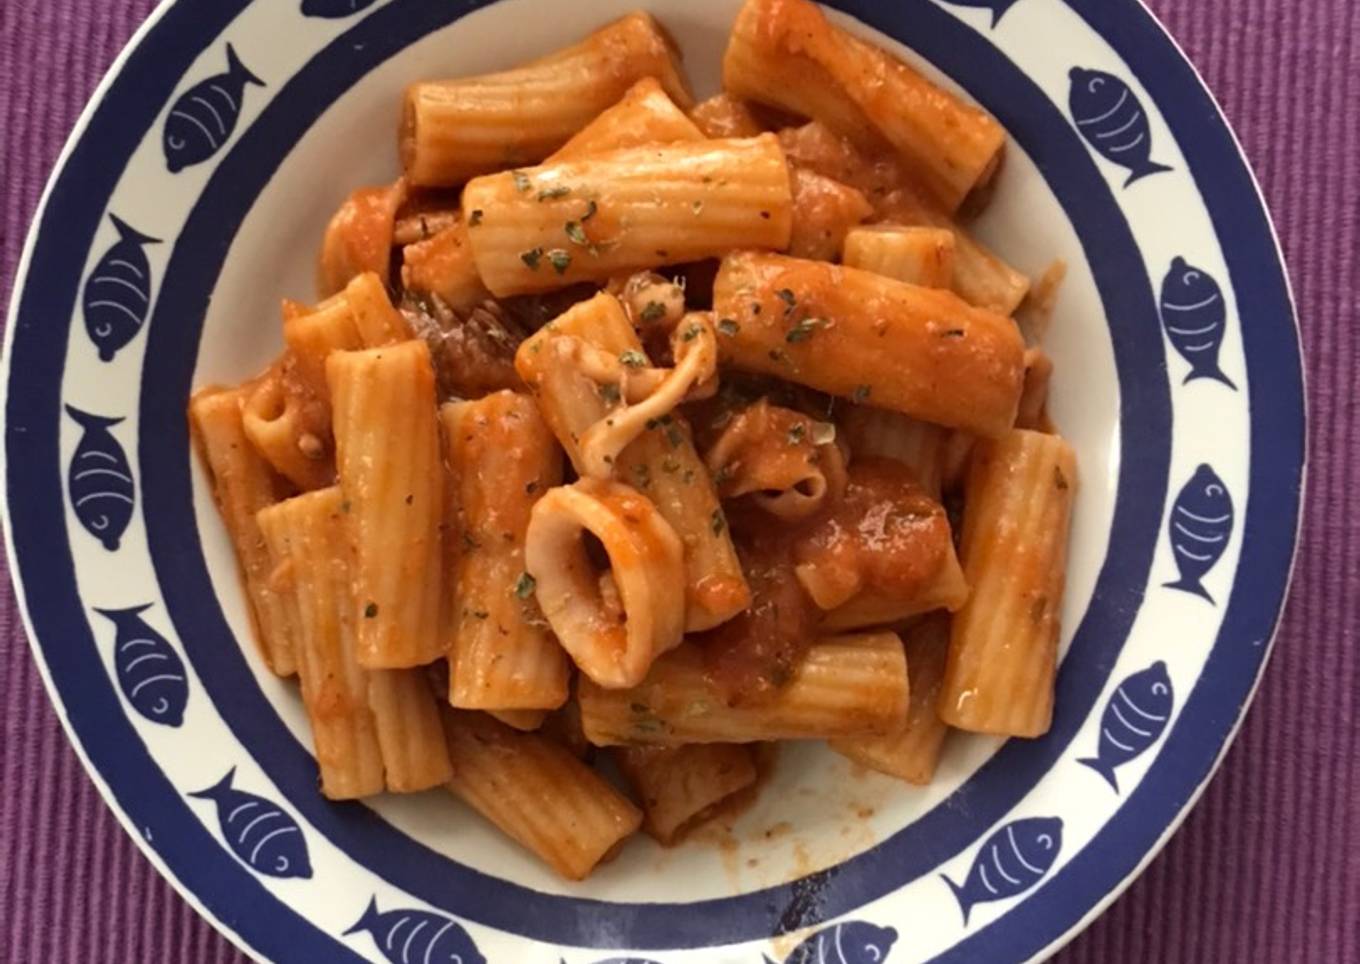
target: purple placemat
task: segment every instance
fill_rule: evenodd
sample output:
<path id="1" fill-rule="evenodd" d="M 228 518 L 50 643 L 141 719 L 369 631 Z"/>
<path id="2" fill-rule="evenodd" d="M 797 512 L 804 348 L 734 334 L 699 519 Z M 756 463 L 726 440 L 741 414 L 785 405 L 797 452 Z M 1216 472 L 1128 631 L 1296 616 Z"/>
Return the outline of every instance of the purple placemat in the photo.
<path id="1" fill-rule="evenodd" d="M 1121 900 L 1056 959 L 1064 964 L 1113 964 L 1245 961 L 1346 963 L 1360 961 L 1360 496 L 1360 126 L 1360 14 L 1355 0 L 1151 0 L 1151 5 L 1202 71 L 1241 137 L 1276 219 L 1295 287 L 1308 361 L 1311 460 L 1304 530 L 1294 586 L 1272 662 L 1235 746 L 1184 827 Z M 30 656 L 7 577 L 0 602 L 3 737 L 0 741 L 0 920 L 5 928 L 3 962 L 242 962 L 247 960 L 177 897 L 117 825 L 67 743 Z M 105 69 L 152 6 L 152 0 L 0 0 L 0 194 L 0 304 L 6 304 L 27 225 L 61 145 Z"/>

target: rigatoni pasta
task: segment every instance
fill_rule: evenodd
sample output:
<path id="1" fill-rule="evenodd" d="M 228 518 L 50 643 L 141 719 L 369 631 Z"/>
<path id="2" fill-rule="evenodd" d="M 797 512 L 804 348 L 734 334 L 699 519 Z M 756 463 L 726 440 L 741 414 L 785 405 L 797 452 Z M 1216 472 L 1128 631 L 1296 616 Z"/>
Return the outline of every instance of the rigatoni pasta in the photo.
<path id="1" fill-rule="evenodd" d="M 1034 287 L 959 221 L 987 204 L 1006 135 L 993 118 L 827 18 L 809 0 L 744 0 L 725 55 L 723 92 L 694 106 L 674 43 L 647 13 L 625 15 L 574 45 L 496 74 L 410 83 L 402 100 L 399 177 L 351 193 L 320 238 L 319 304 L 282 303 L 283 352 L 254 378 L 194 395 L 189 417 L 239 562 L 262 651 L 274 672 L 298 674 L 324 795 L 339 800 L 444 787 L 563 877 L 581 880 L 640 829 L 669 847 L 695 826 L 754 799 L 773 759 L 771 741 L 808 740 L 910 784 L 930 782 L 950 728 L 1034 738 L 1049 727 L 1077 459 L 1047 415 L 1055 368 L 1040 342 L 1059 292 L 1060 262 Z"/>
<path id="2" fill-rule="evenodd" d="M 293 675 L 297 668 L 295 645 L 286 602 L 271 582 L 274 565 L 256 519 L 257 512 L 277 501 L 280 487 L 268 464 L 250 444 L 242 425 L 242 405 L 254 387 L 249 383 L 233 390 L 205 389 L 192 396 L 188 410 L 198 448 L 211 475 L 216 504 L 231 537 L 244 582 L 261 652 L 270 670 L 281 676 Z"/>
<path id="3" fill-rule="evenodd" d="M 576 45 L 511 71 L 458 80 L 416 82 L 406 90 L 399 147 L 408 182 L 414 185 L 455 185 L 479 174 L 539 162 L 563 144 L 602 111 L 615 103 L 639 78 L 656 77 L 670 97 L 684 108 L 692 102 L 678 68 L 678 57 L 666 35 L 649 15 L 635 12 L 604 27 Z"/>
<path id="4" fill-rule="evenodd" d="M 813 643 L 789 681 L 766 701 L 732 704 L 724 697 L 706 671 L 702 652 L 688 644 L 658 660 L 641 684 L 628 690 L 607 689 L 583 679 L 579 694 L 583 727 L 588 739 L 596 745 L 730 743 L 885 734 L 899 730 L 905 720 L 909 697 L 907 668 L 900 639 L 890 632 L 824 638 Z"/>
<path id="5" fill-rule="evenodd" d="M 969 305 L 950 292 L 910 285 L 861 270 L 775 255 L 744 252 L 724 257 L 714 288 L 714 313 L 731 322 L 718 340 L 722 359 L 735 367 L 788 380 L 859 402 L 868 402 L 925 420 L 986 435 L 1003 434 L 1014 422 L 1022 386 L 1024 344 L 1013 320 Z"/>
<path id="6" fill-rule="evenodd" d="M 1016 429 L 999 439 L 981 441 L 974 451 L 966 489 L 966 511 L 961 547 L 964 571 L 971 588 L 971 599 L 954 617 L 947 670 L 938 700 L 940 716 L 952 726 L 980 732 L 1033 737 L 1048 731 L 1052 713 L 1060 613 L 1065 577 L 1069 523 L 1077 484 L 1075 452 L 1060 436 Z"/>
<path id="7" fill-rule="evenodd" d="M 672 844 L 688 829 L 726 801 L 753 786 L 758 776 L 751 750 L 742 744 L 687 744 L 675 747 L 623 746 L 614 751 L 614 759 L 640 801 L 644 814 L 643 829 L 662 844 Z"/>
<path id="8" fill-rule="evenodd" d="M 338 475 L 345 494 L 355 552 L 360 664 L 370 668 L 401 668 L 426 664 L 446 652 L 448 641 L 441 616 L 444 593 L 440 571 L 443 530 L 443 488 L 439 436 L 436 422 L 434 376 L 425 342 L 414 340 L 383 348 L 331 353 L 325 366 L 334 412 Z"/>
<path id="9" fill-rule="evenodd" d="M 939 716 L 936 705 L 944 674 L 949 642 L 949 618 L 937 615 L 927 618 L 903 634 L 911 693 L 906 723 L 900 731 L 883 736 L 833 740 L 830 745 L 833 749 L 855 762 L 914 784 L 923 785 L 930 783 L 937 766 L 949 727 Z"/>
<path id="10" fill-rule="evenodd" d="M 518 732 L 486 715 L 467 711 L 447 710 L 445 716 L 447 739 L 453 770 L 448 789 L 518 843 L 539 856 L 562 876 L 573 881 L 583 879 L 641 825 L 642 813 L 603 778 L 559 744 L 535 734 Z"/>
<path id="11" fill-rule="evenodd" d="M 917 181 L 947 212 L 954 212 L 970 193 L 985 183 L 996 170 L 1005 141 L 1005 132 L 992 116 L 945 91 L 890 54 L 831 25 L 812 0 L 746 0 L 734 26 L 723 61 L 723 85 L 731 93 L 818 120 L 860 142 L 872 145 L 887 141 Z"/>
<path id="12" fill-rule="evenodd" d="M 612 274 L 712 257 L 739 248 L 785 248 L 790 240 L 792 198 L 788 171 L 776 137 L 767 134 L 748 139 L 684 142 L 628 149 L 475 178 L 464 190 L 463 205 L 468 214 L 473 256 L 482 280 L 497 297 L 548 290 L 583 281 L 606 281 Z"/>
<path id="13" fill-rule="evenodd" d="M 526 395 L 503 390 L 478 400 L 445 404 L 440 412 L 453 491 L 452 517 L 460 534 L 453 542 L 454 568 L 449 702 L 452 706 L 493 711 L 545 710 L 559 707 L 567 699 L 569 661 L 535 601 L 536 583 L 525 562 L 525 542 L 531 513 L 539 498 L 562 481 L 562 457 L 534 404 Z"/>

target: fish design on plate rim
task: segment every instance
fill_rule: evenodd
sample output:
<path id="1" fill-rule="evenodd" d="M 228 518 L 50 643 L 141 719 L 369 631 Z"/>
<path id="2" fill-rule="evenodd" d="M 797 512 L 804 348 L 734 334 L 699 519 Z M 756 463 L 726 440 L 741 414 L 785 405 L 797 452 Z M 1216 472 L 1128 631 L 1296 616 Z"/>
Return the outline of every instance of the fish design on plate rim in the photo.
<path id="1" fill-rule="evenodd" d="M 1137 97 L 1123 81 L 1111 74 L 1097 70 L 1074 67 L 1069 71 L 1069 110 L 1079 133 L 1095 151 L 1107 160 L 1131 172 L 1124 183 L 1125 188 L 1150 175 L 1173 170 L 1170 166 L 1151 160 L 1152 143 L 1148 117 Z"/>
<path id="2" fill-rule="evenodd" d="M 235 788 L 233 784 L 236 768 L 232 767 L 219 782 L 203 790 L 189 793 L 190 797 L 211 801 L 216 808 L 220 830 L 232 852 L 250 868 L 265 875 L 282 878 L 311 878 L 312 872 L 304 835 L 292 816 L 267 799 Z"/>
<path id="3" fill-rule="evenodd" d="M 1204 378 L 1217 381 L 1234 390 L 1238 387 L 1221 370 L 1217 359 L 1226 328 L 1226 305 L 1219 285 L 1207 272 L 1187 263 L 1183 257 L 1175 257 L 1163 280 L 1160 293 L 1159 308 L 1164 330 L 1174 349 L 1192 367 L 1182 383 Z"/>
<path id="4" fill-rule="evenodd" d="M 801 941 L 784 959 L 783 964 L 879 964 L 887 958 L 898 937 L 898 932 L 893 927 L 883 927 L 864 921 L 851 920 L 821 929 Z M 776 964 L 767 956 L 761 955 L 765 964 Z"/>
<path id="5" fill-rule="evenodd" d="M 991 28 L 995 29 L 1001 19 L 1020 0 L 942 0 L 948 4 L 954 6 L 985 9 L 992 13 Z"/>
<path id="6" fill-rule="evenodd" d="M 467 931 L 454 919 L 441 914 L 423 910 L 403 909 L 379 911 L 375 895 L 356 923 L 343 932 L 344 937 L 367 932 L 381 953 L 393 964 L 425 964 L 437 961 L 446 964 L 486 964 L 486 959 L 479 951 Z"/>
<path id="7" fill-rule="evenodd" d="M 129 703 L 144 717 L 152 722 L 175 727 L 181 726 L 188 695 L 188 681 L 183 661 L 170 643 L 143 620 L 140 615 L 151 607 L 151 603 L 123 609 L 94 608 L 95 612 L 112 622 L 115 628 L 114 663 L 118 684 Z"/>
<path id="8" fill-rule="evenodd" d="M 1167 588 L 1175 589 L 1194 595 L 1216 605 L 1212 595 L 1202 586 L 1202 580 L 1221 558 L 1231 536 L 1234 522 L 1234 509 L 1231 496 L 1224 483 L 1208 463 L 1200 465 L 1187 483 L 1182 487 L 1173 504 L 1168 523 L 1168 533 L 1179 575 L 1178 579 L 1162 584 Z"/>
<path id="9" fill-rule="evenodd" d="M 124 449 L 109 430 L 125 420 L 120 417 L 105 417 L 86 412 L 68 404 L 64 410 L 84 430 L 68 468 L 67 481 L 73 509 L 82 526 L 109 551 L 117 551 L 135 508 L 136 486 Z"/>
<path id="10" fill-rule="evenodd" d="M 82 294 L 82 306 L 87 334 L 95 345 L 102 362 L 112 361 L 116 353 L 133 339 L 144 325 L 150 306 L 152 278 L 149 262 L 144 249 L 145 245 L 160 244 L 160 240 L 138 231 L 110 211 L 108 216 L 120 238 L 106 250 L 85 282 Z"/>
<path id="11" fill-rule="evenodd" d="M 242 107 L 246 85 L 265 87 L 265 83 L 242 63 L 231 43 L 226 44 L 227 70 L 195 84 L 177 98 L 164 122 L 162 144 L 168 169 L 172 174 L 213 157 L 234 132 Z"/>
<path id="12" fill-rule="evenodd" d="M 1078 759 L 1078 763 L 1088 767 L 1103 777 L 1116 794 L 1120 792 L 1115 771 L 1119 767 L 1141 755 L 1160 738 L 1172 713 L 1174 693 L 1165 662 L 1159 660 L 1147 668 L 1129 675 L 1119 685 L 1109 699 L 1102 717 L 1096 756 Z"/>
<path id="13" fill-rule="evenodd" d="M 966 927 L 972 909 L 976 904 L 1005 899 L 1019 895 L 1036 885 L 1055 863 L 1062 844 L 1062 819 L 1057 817 L 1031 817 L 1014 820 L 995 831 L 981 846 L 962 885 L 956 883 L 944 873 L 940 875 L 958 901 Z"/>

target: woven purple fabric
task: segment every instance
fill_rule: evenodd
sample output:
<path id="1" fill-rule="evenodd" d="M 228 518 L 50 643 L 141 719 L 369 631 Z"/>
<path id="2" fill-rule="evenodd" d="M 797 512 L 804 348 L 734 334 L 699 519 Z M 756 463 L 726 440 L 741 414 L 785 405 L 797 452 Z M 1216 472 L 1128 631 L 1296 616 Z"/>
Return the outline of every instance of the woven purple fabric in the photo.
<path id="1" fill-rule="evenodd" d="M 1273 659 L 1237 742 L 1185 826 L 1124 897 L 1056 959 L 1064 964 L 1174 964 L 1209 961 L 1360 962 L 1360 483 L 1360 143 L 1360 5 L 1353 0 L 1151 0 L 1151 5 L 1202 71 L 1241 137 L 1276 219 L 1295 289 L 1307 353 L 1311 460 L 1305 522 L 1294 586 Z M 3 962 L 239 962 L 247 960 L 188 907 L 143 858 L 106 808 L 68 743 L 39 681 L 7 578 L 0 581 L 0 715 L 0 918 L 5 928 Z M 0 136 L 3 206 L 0 228 L 0 304 L 7 303 L 25 232 L 60 147 L 97 82 L 154 0 L 3 0 L 0 4 Z"/>

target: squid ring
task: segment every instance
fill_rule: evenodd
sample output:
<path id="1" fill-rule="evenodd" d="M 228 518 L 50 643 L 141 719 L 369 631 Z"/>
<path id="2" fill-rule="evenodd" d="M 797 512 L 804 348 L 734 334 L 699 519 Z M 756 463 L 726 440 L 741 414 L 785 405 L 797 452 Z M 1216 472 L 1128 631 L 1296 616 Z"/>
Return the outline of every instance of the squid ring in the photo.
<path id="1" fill-rule="evenodd" d="M 685 578 L 683 542 L 650 501 L 631 487 L 617 482 L 584 478 L 573 484 L 550 489 L 534 506 L 526 535 L 525 566 L 535 581 L 537 600 L 554 633 L 580 670 L 603 688 L 627 688 L 642 682 L 655 658 L 682 642 L 685 617 Z M 598 540 L 608 558 L 610 569 L 599 574 L 588 553 L 585 541 L 587 532 Z"/>

